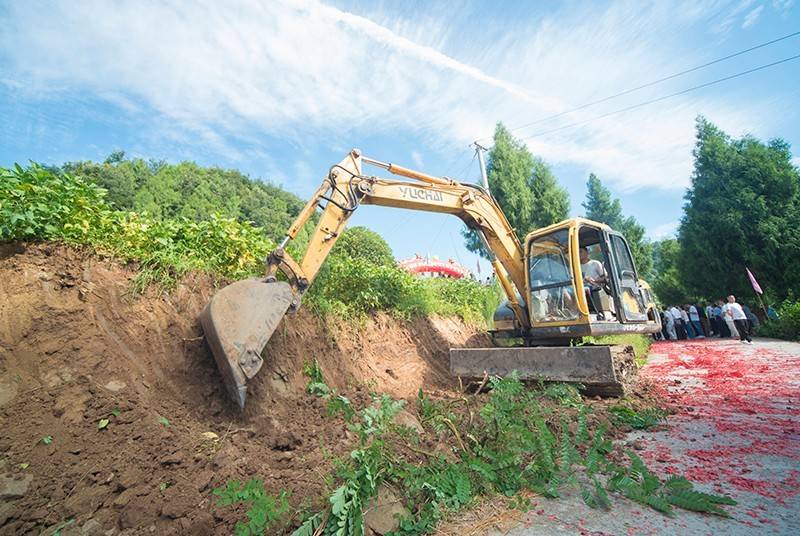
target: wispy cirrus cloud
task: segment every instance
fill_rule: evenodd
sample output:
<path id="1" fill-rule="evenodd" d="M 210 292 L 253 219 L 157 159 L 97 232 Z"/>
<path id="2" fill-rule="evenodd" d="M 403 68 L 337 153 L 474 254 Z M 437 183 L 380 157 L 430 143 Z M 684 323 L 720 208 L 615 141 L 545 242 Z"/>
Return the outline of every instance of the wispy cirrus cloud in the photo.
<path id="1" fill-rule="evenodd" d="M 744 18 L 742 25 L 742 28 L 746 29 L 754 25 L 758 19 L 764 9 L 764 5 L 759 5 L 748 13 Z"/>
<path id="2" fill-rule="evenodd" d="M 473 44 L 473 30 L 452 24 L 447 15 L 422 19 L 384 17 L 370 2 L 350 11 L 313 1 L 265 3 L 241 1 L 223 5 L 210 1 L 143 5 L 139 2 L 57 2 L 44 8 L 39 2 L 13 3 L 1 15 L 0 58 L 10 84 L 36 91 L 88 93 L 111 102 L 125 103 L 129 113 L 158 113 L 174 139 L 200 135 L 201 142 L 236 157 L 240 140 L 258 148 L 264 134 L 290 139 L 300 146 L 308 139 L 329 139 L 331 145 L 351 145 L 353 138 L 389 133 L 416 137 L 443 151 L 491 134 L 497 119 L 513 126 L 570 109 L 574 105 L 686 67 L 677 33 L 707 21 L 709 11 L 719 11 L 717 0 L 662 2 L 644 8 L 637 2 L 623 2 L 599 7 L 591 3 L 563 7 L 533 20 L 482 20 L 487 40 Z M 694 118 L 701 110 L 726 126 L 751 128 L 755 121 L 767 121 L 770 116 L 751 102 L 747 111 L 735 101 L 697 97 L 678 98 L 668 104 L 595 121 L 578 128 L 526 140 L 532 151 L 551 161 L 591 169 L 623 191 L 645 187 L 682 188 L 688 183 Z M 592 118 L 609 107 L 576 112 L 559 120 L 515 131 L 523 139 L 549 127 Z M 729 3 L 738 18 L 751 3 Z"/>

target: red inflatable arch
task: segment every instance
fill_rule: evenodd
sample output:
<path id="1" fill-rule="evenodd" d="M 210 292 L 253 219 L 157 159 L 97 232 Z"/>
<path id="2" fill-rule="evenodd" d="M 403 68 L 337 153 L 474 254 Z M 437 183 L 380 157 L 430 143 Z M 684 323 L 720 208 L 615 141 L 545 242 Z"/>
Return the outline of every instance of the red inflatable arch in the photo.
<path id="1" fill-rule="evenodd" d="M 468 269 L 451 259 L 444 261 L 434 258 L 428 258 L 417 255 L 415 257 L 399 261 L 399 266 L 408 272 L 421 275 L 426 275 L 452 278 L 457 279 L 465 277 L 469 277 L 470 273 Z"/>

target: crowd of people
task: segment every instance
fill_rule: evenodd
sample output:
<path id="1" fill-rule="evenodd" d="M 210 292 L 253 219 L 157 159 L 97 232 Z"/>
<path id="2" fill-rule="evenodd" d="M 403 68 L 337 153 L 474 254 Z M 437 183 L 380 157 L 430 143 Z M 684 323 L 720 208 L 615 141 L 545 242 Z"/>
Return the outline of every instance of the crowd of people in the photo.
<path id="1" fill-rule="evenodd" d="M 759 325 L 759 320 L 747 305 L 737 303 L 734 296 L 730 295 L 725 300 L 721 299 L 714 303 L 674 305 L 665 307 L 661 312 L 661 318 L 662 330 L 659 338 L 666 340 L 692 339 L 709 337 L 730 338 L 738 338 L 742 343 L 752 344 L 751 332 Z"/>

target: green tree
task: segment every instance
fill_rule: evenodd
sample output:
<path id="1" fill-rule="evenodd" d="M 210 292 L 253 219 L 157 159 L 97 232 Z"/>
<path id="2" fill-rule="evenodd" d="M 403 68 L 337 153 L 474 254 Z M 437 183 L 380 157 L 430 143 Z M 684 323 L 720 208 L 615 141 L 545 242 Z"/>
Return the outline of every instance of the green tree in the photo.
<path id="1" fill-rule="evenodd" d="M 582 206 L 586 212 L 586 217 L 592 220 L 604 223 L 615 229 L 619 228 L 623 221 L 623 216 L 620 200 L 612 197 L 610 190 L 604 186 L 600 180 L 594 173 L 590 173 L 587 183 L 587 194 L 586 199 Z"/>
<path id="2" fill-rule="evenodd" d="M 645 229 L 631 216 L 625 217 L 622 212 L 620 200 L 612 197 L 610 190 L 604 186 L 599 178 L 591 172 L 587 184 L 587 193 L 586 200 L 582 205 L 586 212 L 586 217 L 592 220 L 607 224 L 613 229 L 623 234 L 629 244 L 639 275 L 644 278 L 650 277 L 652 272 L 652 244 L 645 238 Z"/>
<path id="3" fill-rule="evenodd" d="M 304 204 L 298 197 L 277 187 L 259 180 L 252 179 L 235 170 L 226 170 L 215 167 L 202 167 L 190 161 L 172 165 L 162 161 L 138 159 L 126 159 L 124 151 L 115 151 L 102 164 L 88 161 L 66 163 L 61 168 L 62 172 L 87 179 L 108 191 L 107 198 L 117 209 L 148 213 L 159 219 L 185 218 L 195 221 L 206 221 L 216 213 L 242 222 L 249 221 L 261 228 L 270 240 L 279 241 Z M 298 238 L 298 243 L 304 243 L 310 229 L 306 229 Z"/>
<path id="4" fill-rule="evenodd" d="M 332 256 L 341 256 L 353 259 L 362 259 L 378 266 L 395 266 L 396 264 L 391 248 L 385 240 L 379 235 L 366 227 L 358 226 L 346 229 L 338 240 L 331 253 Z"/>
<path id="5" fill-rule="evenodd" d="M 751 299 L 753 295 L 745 270 L 746 265 L 756 274 L 762 287 L 767 287 L 777 299 L 800 293 L 800 212 L 800 174 L 791 162 L 791 153 L 788 143 L 778 139 L 764 143 L 750 136 L 733 139 L 700 115 L 696 122 L 697 136 L 694 151 L 694 168 L 691 185 L 686 194 L 685 212 L 679 231 L 681 246 L 679 268 L 687 288 L 692 294 L 712 298 L 732 293 Z"/>
<path id="6" fill-rule="evenodd" d="M 488 155 L 487 170 L 489 187 L 512 227 L 521 238 L 538 228 L 550 225 L 566 218 L 569 212 L 570 202 L 568 192 L 560 187 L 549 166 L 541 159 L 533 156 L 522 142 L 514 138 L 506 127 L 498 123 L 494 135 L 494 144 Z M 476 234 L 467 229 L 464 233 L 467 248 L 488 257 Z"/>
<path id="7" fill-rule="evenodd" d="M 678 267 L 678 263 L 680 255 L 680 244 L 677 239 L 672 238 L 653 242 L 653 274 L 652 287 L 661 306 L 685 302 L 687 298 L 686 292 L 682 282 Z"/>

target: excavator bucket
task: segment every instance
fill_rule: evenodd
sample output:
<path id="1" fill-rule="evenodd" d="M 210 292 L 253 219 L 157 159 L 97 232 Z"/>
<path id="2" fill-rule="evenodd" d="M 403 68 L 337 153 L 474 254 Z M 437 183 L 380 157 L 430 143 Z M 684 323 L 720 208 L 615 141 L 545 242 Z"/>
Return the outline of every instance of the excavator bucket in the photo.
<path id="1" fill-rule="evenodd" d="M 455 348 L 450 350 L 450 370 L 452 374 L 467 378 L 481 378 L 485 376 L 508 376 L 515 372 L 521 380 L 539 380 L 549 382 L 570 382 L 582 384 L 588 394 L 604 396 L 623 396 L 629 383 L 636 376 L 636 364 L 632 346 L 578 346 L 572 347 Z"/>
<path id="2" fill-rule="evenodd" d="M 266 282 L 258 277 L 236 282 L 223 288 L 214 295 L 199 317 L 207 340 L 230 396 L 243 409 L 247 394 L 247 381 L 257 374 L 263 364 L 262 351 L 291 304 L 293 297 L 291 287 L 285 282 Z"/>

